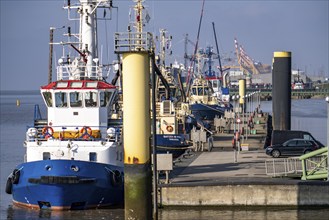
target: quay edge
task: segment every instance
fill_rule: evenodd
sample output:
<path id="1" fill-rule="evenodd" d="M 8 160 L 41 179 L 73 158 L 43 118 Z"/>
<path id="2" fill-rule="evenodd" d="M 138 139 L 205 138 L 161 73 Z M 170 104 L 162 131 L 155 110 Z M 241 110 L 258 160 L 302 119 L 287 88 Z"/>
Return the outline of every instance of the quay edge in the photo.
<path id="1" fill-rule="evenodd" d="M 183 184 L 161 185 L 160 188 L 159 205 L 164 206 L 220 206 L 329 206 L 329 182 L 309 181 L 292 181 L 292 182 L 281 180 L 277 181 L 274 179 L 269 182 L 262 181 L 258 182 L 242 181 L 225 183 Z"/>

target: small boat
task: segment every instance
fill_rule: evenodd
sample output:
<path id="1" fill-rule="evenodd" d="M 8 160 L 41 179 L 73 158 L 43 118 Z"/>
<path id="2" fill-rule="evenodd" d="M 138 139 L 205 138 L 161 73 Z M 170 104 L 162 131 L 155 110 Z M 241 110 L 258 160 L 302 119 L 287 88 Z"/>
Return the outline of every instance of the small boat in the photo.
<path id="1" fill-rule="evenodd" d="M 6 192 L 13 195 L 13 203 L 19 206 L 38 209 L 65 210 L 96 208 L 107 206 L 122 204 L 124 197 L 124 186 L 123 149 L 120 129 L 109 126 L 109 120 L 117 91 L 117 87 L 104 80 L 106 65 L 102 65 L 98 55 L 97 30 L 97 14 L 99 7 L 103 10 L 110 10 L 112 6 L 112 1 L 85 1 L 81 0 L 75 5 L 68 4 L 63 8 L 68 10 L 70 18 L 80 24 L 80 33 L 76 34 L 71 33 L 70 27 L 64 35 L 66 40 L 57 43 L 63 46 L 63 56 L 58 60 L 57 75 L 57 80 L 41 87 L 41 94 L 47 108 L 47 119 L 42 119 L 41 114 L 35 118 L 34 126 L 27 129 L 24 145 L 26 149 L 25 161 L 15 167 L 7 179 Z M 38 105 L 35 112 L 40 112 Z M 102 12 L 102 20 L 106 18 Z"/>
<path id="2" fill-rule="evenodd" d="M 222 78 L 218 76 L 219 74 L 214 71 L 212 67 L 213 63 L 212 57 L 214 54 L 212 51 L 212 47 L 208 46 L 206 50 L 200 49 L 196 56 L 197 65 L 197 69 L 193 75 L 195 76 L 189 88 L 189 96 L 188 98 L 190 106 L 190 109 L 195 118 L 207 122 L 211 122 L 216 116 L 220 117 L 223 116 L 225 111 L 231 111 L 232 106 L 229 102 L 229 93 L 228 88 L 223 88 Z"/>

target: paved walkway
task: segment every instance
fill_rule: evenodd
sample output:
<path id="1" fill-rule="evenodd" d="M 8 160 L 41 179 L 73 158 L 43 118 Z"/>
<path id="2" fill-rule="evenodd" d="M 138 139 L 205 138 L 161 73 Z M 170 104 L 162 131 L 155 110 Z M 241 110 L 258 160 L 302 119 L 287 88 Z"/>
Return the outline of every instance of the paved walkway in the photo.
<path id="1" fill-rule="evenodd" d="M 206 181 L 210 181 L 222 179 L 232 178 L 236 177 L 271 178 L 266 175 L 265 166 L 265 160 L 271 158 L 264 153 L 264 151 L 249 151 L 237 153 L 237 162 L 234 162 L 234 150 L 230 151 L 220 151 L 196 153 L 190 158 L 184 159 L 180 162 L 177 163 L 171 176 L 171 182 L 176 183 Z"/>

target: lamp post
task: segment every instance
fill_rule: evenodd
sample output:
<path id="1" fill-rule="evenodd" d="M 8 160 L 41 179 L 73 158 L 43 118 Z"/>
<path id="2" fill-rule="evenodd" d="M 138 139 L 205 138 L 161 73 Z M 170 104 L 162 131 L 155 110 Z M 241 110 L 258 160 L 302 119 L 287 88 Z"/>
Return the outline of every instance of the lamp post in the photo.
<path id="1" fill-rule="evenodd" d="M 240 152 L 240 121 L 241 121 L 240 118 L 240 106 L 238 105 L 239 106 L 238 109 L 238 115 L 236 120 L 235 123 L 238 123 L 238 127 L 237 132 L 238 133 L 237 138 L 237 142 L 238 152 Z M 236 97 L 236 101 L 237 103 L 240 97 L 238 94 Z M 239 121 L 237 121 L 238 119 Z"/>
<path id="2" fill-rule="evenodd" d="M 248 127 L 249 113 L 248 114 L 249 106 L 250 99 L 250 95 L 249 92 L 246 96 L 247 101 L 246 106 L 246 122 L 245 126 L 246 140 L 248 140 Z"/>
<path id="3" fill-rule="evenodd" d="M 329 137 L 328 133 L 329 129 L 329 96 L 326 97 L 327 105 L 327 149 L 328 147 L 327 156 L 328 157 L 327 160 L 328 160 L 327 163 L 328 169 L 327 174 L 328 172 L 327 181 L 328 183 L 329 181 Z"/>
<path id="4" fill-rule="evenodd" d="M 236 119 L 235 114 L 236 114 L 235 111 L 236 106 L 235 105 L 235 95 L 232 96 L 233 106 L 233 117 L 234 131 L 233 133 L 235 134 L 236 127 L 235 126 L 235 117 Z"/>
<path id="5" fill-rule="evenodd" d="M 245 122 L 245 109 L 246 95 L 245 95 L 241 98 L 243 99 L 242 112 L 242 124 L 243 122 L 241 130 L 243 128 L 244 130 L 245 124 L 244 126 Z M 243 142 L 245 138 L 245 135 L 243 132 Z"/>

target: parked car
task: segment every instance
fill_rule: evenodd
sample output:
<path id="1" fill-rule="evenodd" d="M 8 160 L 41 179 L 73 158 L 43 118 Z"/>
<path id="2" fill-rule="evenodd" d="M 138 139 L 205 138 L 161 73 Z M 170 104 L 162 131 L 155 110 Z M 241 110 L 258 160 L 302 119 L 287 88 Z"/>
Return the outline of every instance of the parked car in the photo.
<path id="1" fill-rule="evenodd" d="M 282 156 L 299 156 L 321 148 L 321 146 L 316 143 L 316 142 L 312 140 L 298 139 L 292 139 L 280 144 L 272 145 L 266 148 L 265 153 L 266 151 L 266 154 L 276 158 Z"/>
<path id="2" fill-rule="evenodd" d="M 282 144 L 287 141 L 293 139 L 299 139 L 310 140 L 316 142 L 317 145 L 321 147 L 324 147 L 324 145 L 319 141 L 314 138 L 310 133 L 306 131 L 290 130 L 273 130 L 270 137 L 271 138 L 270 145 L 264 145 L 264 148 L 269 147 L 267 146 L 272 145 Z M 268 141 L 267 141 L 267 144 L 270 142 Z"/>

